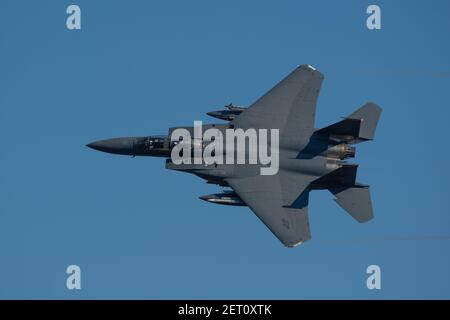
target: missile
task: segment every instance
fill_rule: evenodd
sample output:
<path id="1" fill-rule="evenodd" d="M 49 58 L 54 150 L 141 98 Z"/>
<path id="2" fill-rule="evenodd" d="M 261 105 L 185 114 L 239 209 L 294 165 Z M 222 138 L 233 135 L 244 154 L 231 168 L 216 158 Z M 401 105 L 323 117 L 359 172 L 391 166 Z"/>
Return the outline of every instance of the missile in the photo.
<path id="1" fill-rule="evenodd" d="M 212 117 L 217 118 L 222 120 L 231 121 L 238 115 L 243 112 L 246 108 L 241 106 L 236 106 L 230 103 L 230 104 L 225 106 L 226 109 L 208 112 L 207 115 L 211 116 Z"/>
<path id="2" fill-rule="evenodd" d="M 246 206 L 246 205 L 236 193 L 232 191 L 226 191 L 222 193 L 212 194 L 210 194 L 199 197 L 202 200 L 212 203 L 225 205 L 240 206 Z"/>
<path id="3" fill-rule="evenodd" d="M 234 105 L 231 103 L 225 106 L 228 110 L 233 111 L 239 111 L 241 112 L 245 110 L 246 108 L 247 107 Z"/>

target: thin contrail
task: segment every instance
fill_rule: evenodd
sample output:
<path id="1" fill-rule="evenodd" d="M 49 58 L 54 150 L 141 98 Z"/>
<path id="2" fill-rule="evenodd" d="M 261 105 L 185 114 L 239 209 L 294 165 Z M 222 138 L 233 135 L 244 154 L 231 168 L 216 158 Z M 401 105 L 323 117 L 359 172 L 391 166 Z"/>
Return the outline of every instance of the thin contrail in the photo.
<path id="1" fill-rule="evenodd" d="M 410 235 L 408 236 L 392 236 L 366 237 L 346 239 L 338 239 L 330 240 L 332 239 L 322 240 L 317 240 L 316 243 L 323 244 L 354 244 L 375 243 L 379 242 L 400 241 L 450 241 L 450 235 Z"/>
<path id="2" fill-rule="evenodd" d="M 340 70 L 332 70 L 337 72 L 342 75 L 365 76 L 386 76 L 390 77 L 394 76 L 407 77 L 450 77 L 450 70 L 434 70 L 424 69 L 402 68 L 354 68 L 350 67 Z"/>

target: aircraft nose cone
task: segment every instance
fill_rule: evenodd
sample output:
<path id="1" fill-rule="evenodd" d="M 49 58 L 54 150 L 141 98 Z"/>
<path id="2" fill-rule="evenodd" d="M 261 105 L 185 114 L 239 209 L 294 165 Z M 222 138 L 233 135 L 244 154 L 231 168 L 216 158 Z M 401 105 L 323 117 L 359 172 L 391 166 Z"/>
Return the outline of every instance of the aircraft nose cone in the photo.
<path id="1" fill-rule="evenodd" d="M 116 154 L 129 155 L 133 155 L 134 138 L 112 138 L 114 139 L 101 140 L 90 143 L 85 146 L 99 151 Z"/>

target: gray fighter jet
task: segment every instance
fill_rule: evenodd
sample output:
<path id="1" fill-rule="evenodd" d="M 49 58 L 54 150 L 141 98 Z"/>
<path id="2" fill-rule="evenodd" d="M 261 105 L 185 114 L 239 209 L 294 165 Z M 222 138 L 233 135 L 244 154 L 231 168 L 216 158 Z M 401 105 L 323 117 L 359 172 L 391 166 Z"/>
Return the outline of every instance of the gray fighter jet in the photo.
<path id="1" fill-rule="evenodd" d="M 355 156 L 355 144 L 373 139 L 381 111 L 380 107 L 370 102 L 340 121 L 320 129 L 314 127 L 317 100 L 324 77 L 318 70 L 309 65 L 301 65 L 248 108 L 230 104 L 223 110 L 209 112 L 208 115 L 227 121 L 226 123 L 203 125 L 203 129 L 216 128 L 225 134 L 226 129 L 279 129 L 279 169 L 275 175 L 261 175 L 259 170 L 262 164 L 223 164 L 213 163 L 191 164 L 175 164 L 171 158 L 171 151 L 179 141 L 172 141 L 171 134 L 176 128 L 170 128 L 168 136 L 127 137 L 97 141 L 86 145 L 91 148 L 110 153 L 135 156 L 154 156 L 166 158 L 166 168 L 191 173 L 207 181 L 229 189 L 221 193 L 206 195 L 199 198 L 211 203 L 240 206 L 248 206 L 285 246 L 293 247 L 311 239 L 310 227 L 308 220 L 308 206 L 309 192 L 313 190 L 327 189 L 335 196 L 334 200 L 358 222 L 366 222 L 374 218 L 369 187 L 356 181 L 358 165 L 344 160 Z M 181 127 L 193 132 L 193 127 Z"/>

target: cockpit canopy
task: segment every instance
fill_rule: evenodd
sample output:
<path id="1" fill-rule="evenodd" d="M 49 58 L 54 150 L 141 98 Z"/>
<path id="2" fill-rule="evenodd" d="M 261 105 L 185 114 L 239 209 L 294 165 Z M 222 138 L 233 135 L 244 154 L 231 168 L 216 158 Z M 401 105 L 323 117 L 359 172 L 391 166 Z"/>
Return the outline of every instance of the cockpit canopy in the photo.
<path id="1" fill-rule="evenodd" d="M 135 155 L 163 156 L 166 156 L 170 155 L 169 148 L 169 142 L 166 136 L 148 136 L 136 138 L 134 145 L 134 151 Z"/>
<path id="2" fill-rule="evenodd" d="M 145 137 L 143 142 L 146 149 L 159 149 L 164 148 L 164 143 L 166 139 L 165 137 L 159 136 L 147 136 L 149 137 Z"/>

